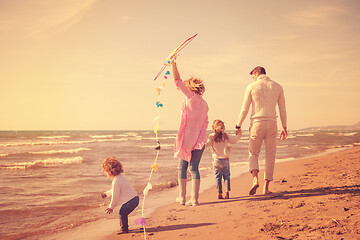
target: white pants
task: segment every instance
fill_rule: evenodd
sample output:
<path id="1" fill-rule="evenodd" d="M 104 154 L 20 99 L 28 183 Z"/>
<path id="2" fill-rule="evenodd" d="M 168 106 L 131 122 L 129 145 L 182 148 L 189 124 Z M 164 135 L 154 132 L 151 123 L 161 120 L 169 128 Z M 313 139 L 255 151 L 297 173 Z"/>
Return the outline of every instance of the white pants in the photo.
<path id="1" fill-rule="evenodd" d="M 276 141 L 278 132 L 277 131 L 277 121 L 262 121 L 253 123 L 250 127 L 249 144 L 249 154 L 250 172 L 253 170 L 259 170 L 259 164 L 258 160 L 262 143 L 264 140 L 265 144 L 265 172 L 264 176 L 265 180 L 273 181 L 273 175 L 275 162 L 276 148 Z"/>

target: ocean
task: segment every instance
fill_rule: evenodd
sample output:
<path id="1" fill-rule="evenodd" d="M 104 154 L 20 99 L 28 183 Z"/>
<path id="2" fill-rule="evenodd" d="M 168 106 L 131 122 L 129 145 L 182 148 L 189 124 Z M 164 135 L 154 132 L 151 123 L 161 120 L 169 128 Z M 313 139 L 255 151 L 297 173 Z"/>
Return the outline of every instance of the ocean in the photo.
<path id="1" fill-rule="evenodd" d="M 155 148 L 157 144 L 154 133 L 150 131 L 0 131 L 0 239 L 41 239 L 42 234 L 54 233 L 109 217 L 104 212 L 109 200 L 100 198 L 100 193 L 110 189 L 111 181 L 101 172 L 101 163 L 107 156 L 116 156 L 123 164 L 125 176 L 132 184 L 139 194 L 142 202 L 142 192 L 147 183 L 156 154 Z M 287 141 L 278 141 L 277 154 L 277 161 L 287 161 L 317 154 L 330 149 L 338 149 L 360 145 L 360 131 L 300 131 L 290 131 Z M 177 170 L 178 160 L 173 158 L 173 146 L 177 131 L 158 131 L 161 148 L 159 154 L 157 171 L 152 174 L 151 183 L 153 188 L 148 194 L 155 196 L 165 189 L 171 188 L 177 185 Z M 248 131 L 244 131 L 239 143 L 232 146 L 231 168 L 242 166 L 243 172 L 247 171 L 247 159 Z M 210 149 L 206 149 L 200 163 L 201 177 L 212 176 Z M 259 159 L 264 161 L 264 148 Z M 235 132 L 228 131 L 231 135 Z M 136 211 L 140 212 L 140 206 Z"/>

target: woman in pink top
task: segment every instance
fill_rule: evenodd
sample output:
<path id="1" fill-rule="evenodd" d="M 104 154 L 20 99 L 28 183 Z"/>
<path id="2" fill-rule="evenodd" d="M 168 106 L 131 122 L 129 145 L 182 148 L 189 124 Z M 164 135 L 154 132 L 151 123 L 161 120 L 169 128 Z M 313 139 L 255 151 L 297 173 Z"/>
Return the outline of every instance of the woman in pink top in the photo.
<path id="1" fill-rule="evenodd" d="M 189 164 L 192 177 L 192 184 L 191 199 L 185 204 L 194 206 L 198 205 L 198 201 L 200 185 L 200 176 L 198 168 L 207 140 L 208 110 L 207 102 L 201 97 L 205 90 L 202 80 L 195 78 L 191 78 L 185 81 L 182 81 L 175 61 L 173 61 L 172 66 L 175 85 L 182 91 L 185 96 L 184 102 L 182 108 L 182 113 L 180 125 L 175 144 L 175 152 L 174 157 L 180 159 L 178 171 L 179 193 L 179 197 L 175 200 L 184 206 L 186 199 L 186 193 L 187 171 Z"/>

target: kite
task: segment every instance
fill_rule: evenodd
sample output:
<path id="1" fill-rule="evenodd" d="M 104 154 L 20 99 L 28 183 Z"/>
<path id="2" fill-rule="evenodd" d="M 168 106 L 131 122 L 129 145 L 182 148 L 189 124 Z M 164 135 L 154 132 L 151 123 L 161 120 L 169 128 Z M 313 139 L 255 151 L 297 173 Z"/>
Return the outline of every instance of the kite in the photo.
<path id="1" fill-rule="evenodd" d="M 166 87 L 166 83 L 162 81 L 162 85 L 156 88 L 157 101 L 155 103 L 157 111 L 157 116 L 152 121 L 157 123 L 154 129 L 154 132 L 156 136 L 157 145 L 155 148 L 156 152 L 156 156 L 154 162 L 151 167 L 151 171 L 148 180 L 147 184 L 143 191 L 142 211 L 142 216 L 135 220 L 135 225 L 142 225 L 144 232 L 144 239 L 146 240 L 146 222 L 144 216 L 144 212 L 145 200 L 148 193 L 152 188 L 152 186 L 150 182 L 153 172 L 157 172 L 159 164 L 157 162 L 161 147 L 160 142 L 158 136 L 159 123 L 160 117 L 160 110 L 165 106 L 160 101 L 160 95 L 163 88 Z M 174 60 L 174 59 L 181 50 L 197 36 L 196 34 L 189 38 L 177 47 L 168 57 L 159 72 L 156 76 L 154 80 L 158 78 L 168 65 L 169 66 Z M 166 71 L 164 76 L 164 80 L 168 80 L 168 75 L 170 75 L 170 71 Z"/>
<path id="2" fill-rule="evenodd" d="M 199 34 L 195 34 L 186 40 L 182 43 L 168 56 L 160 70 L 154 79 L 154 82 L 164 70 L 165 68 L 171 64 L 174 59 L 174 55 L 175 56 L 185 47 Z M 166 73 L 167 75 L 171 73 L 168 70 Z M 168 79 L 166 78 L 168 77 L 164 76 L 165 79 Z"/>

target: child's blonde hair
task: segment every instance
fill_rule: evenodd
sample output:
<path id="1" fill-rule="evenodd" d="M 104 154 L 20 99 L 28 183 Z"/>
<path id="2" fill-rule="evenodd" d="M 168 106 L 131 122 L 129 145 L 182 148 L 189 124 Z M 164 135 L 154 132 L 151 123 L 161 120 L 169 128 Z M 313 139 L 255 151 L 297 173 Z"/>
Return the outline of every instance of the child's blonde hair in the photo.
<path id="1" fill-rule="evenodd" d="M 228 137 L 226 133 L 225 132 L 225 126 L 223 121 L 219 120 L 214 120 L 213 123 L 212 128 L 214 131 L 215 132 L 214 137 L 214 141 L 217 142 L 222 142 L 228 140 Z"/>
<path id="2" fill-rule="evenodd" d="M 109 157 L 105 159 L 102 164 L 102 171 L 109 174 L 109 175 L 116 176 L 121 173 L 123 173 L 123 169 L 122 164 L 115 158 L 117 157 Z"/>
<path id="3" fill-rule="evenodd" d="M 203 94 L 205 91 L 205 87 L 202 80 L 198 78 L 191 77 L 190 79 L 184 81 L 185 86 L 188 88 L 192 91 L 199 95 L 203 95 Z"/>

